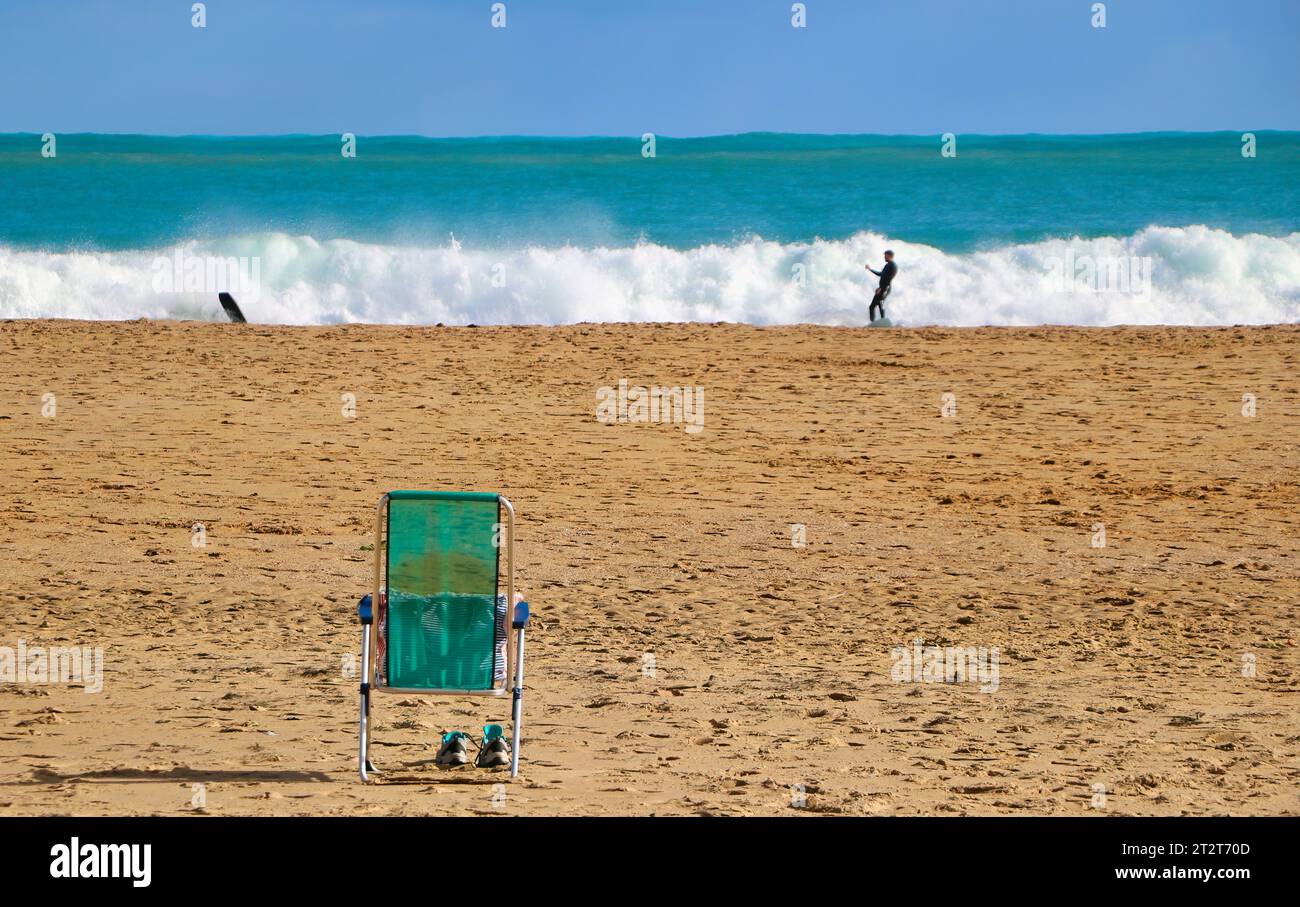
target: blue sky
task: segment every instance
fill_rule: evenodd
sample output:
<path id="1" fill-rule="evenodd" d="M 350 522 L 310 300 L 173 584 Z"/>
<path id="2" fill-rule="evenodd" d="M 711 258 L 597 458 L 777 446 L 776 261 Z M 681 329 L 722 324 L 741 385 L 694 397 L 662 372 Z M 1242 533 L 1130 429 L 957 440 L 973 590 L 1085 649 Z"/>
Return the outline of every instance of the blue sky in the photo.
<path id="1" fill-rule="evenodd" d="M 490 28 L 490 0 L 207 0 L 207 29 L 191 27 L 190 0 L 0 0 L 0 132 L 116 132 L 228 134 L 326 133 L 451 135 L 702 135 L 757 131 L 936 134 L 940 133 L 1099 132 L 1300 129 L 1300 0 L 1109 0 L 1105 30 L 1090 27 L 1092 0 L 806 0 L 808 28 L 791 28 L 791 0 L 506 0 L 507 28 Z"/>

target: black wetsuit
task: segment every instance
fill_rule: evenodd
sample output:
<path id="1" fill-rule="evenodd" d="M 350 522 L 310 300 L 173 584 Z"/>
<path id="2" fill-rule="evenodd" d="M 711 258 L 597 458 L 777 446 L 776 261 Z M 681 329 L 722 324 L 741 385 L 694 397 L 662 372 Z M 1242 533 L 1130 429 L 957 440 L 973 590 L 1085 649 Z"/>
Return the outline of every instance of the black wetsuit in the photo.
<path id="1" fill-rule="evenodd" d="M 880 308 L 880 318 L 884 317 L 883 301 L 890 293 L 892 280 L 897 272 L 897 265 L 889 260 L 880 271 L 876 271 L 868 266 L 868 270 L 880 278 L 879 285 L 873 296 L 869 309 L 869 319 L 875 320 L 873 313 L 876 308 Z"/>

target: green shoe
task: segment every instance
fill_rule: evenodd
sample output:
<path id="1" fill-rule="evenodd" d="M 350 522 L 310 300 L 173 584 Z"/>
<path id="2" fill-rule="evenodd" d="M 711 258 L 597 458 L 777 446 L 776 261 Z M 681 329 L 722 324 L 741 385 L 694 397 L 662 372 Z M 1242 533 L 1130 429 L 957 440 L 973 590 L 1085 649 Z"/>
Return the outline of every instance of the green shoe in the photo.
<path id="1" fill-rule="evenodd" d="M 436 764 L 442 766 L 459 766 L 467 764 L 469 760 L 467 744 L 469 736 L 459 730 L 443 734 L 442 743 L 435 760 Z"/>
<path id="2" fill-rule="evenodd" d="M 482 768 L 498 768 L 508 766 L 510 761 L 510 750 L 501 726 L 497 724 L 491 724 L 484 727 L 484 736 L 476 761 L 476 766 Z"/>

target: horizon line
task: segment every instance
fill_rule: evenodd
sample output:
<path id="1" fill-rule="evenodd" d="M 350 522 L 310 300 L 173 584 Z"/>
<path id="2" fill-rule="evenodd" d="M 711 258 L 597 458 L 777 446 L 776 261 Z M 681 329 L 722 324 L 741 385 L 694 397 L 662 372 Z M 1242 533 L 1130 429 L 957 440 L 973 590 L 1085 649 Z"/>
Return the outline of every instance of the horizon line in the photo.
<path id="1" fill-rule="evenodd" d="M 665 133 L 652 133 L 656 139 L 694 140 L 757 137 L 768 136 L 815 138 L 933 139 L 951 132 L 956 136 L 986 138 L 1118 138 L 1140 136 L 1190 136 L 1239 135 L 1245 133 L 1300 133 L 1300 129 L 1265 128 L 1243 129 L 1222 128 L 1213 130 L 1152 130 L 1133 132 L 1023 132 L 1001 133 L 954 131 L 920 133 L 820 132 L 789 132 L 768 130 L 694 135 L 672 135 Z M 25 131 L 0 132 L 0 137 L 56 135 L 71 136 L 139 137 L 173 139 L 211 138 L 217 139 L 332 138 L 347 134 L 342 132 L 230 133 L 178 133 L 71 131 L 47 130 L 43 132 Z M 536 134 L 514 133 L 462 135 L 430 135 L 418 133 L 361 133 L 353 133 L 357 138 L 378 139 L 421 139 L 439 141 L 512 140 L 628 140 L 641 141 L 644 134 Z"/>

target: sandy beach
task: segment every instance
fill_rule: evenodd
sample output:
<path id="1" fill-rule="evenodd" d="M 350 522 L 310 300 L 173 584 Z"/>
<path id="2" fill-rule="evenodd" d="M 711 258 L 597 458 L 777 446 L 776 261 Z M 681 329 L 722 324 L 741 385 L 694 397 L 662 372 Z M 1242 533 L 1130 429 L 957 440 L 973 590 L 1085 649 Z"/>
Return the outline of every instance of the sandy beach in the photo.
<path id="1" fill-rule="evenodd" d="M 0 322 L 0 596 L 4 645 L 102 648 L 102 691 L 66 684 L 0 683 L 0 812 L 7 814 L 541 815 L 1300 814 L 1300 390 L 1300 327 L 873 329 L 626 324 L 534 328 L 276 327 L 180 322 Z M 356 779 L 357 678 L 347 676 L 360 642 L 354 604 L 370 585 L 372 508 L 383 491 L 400 488 L 499 490 L 518 507 L 518 579 L 533 608 L 521 778 L 431 765 L 438 733 L 505 719 L 505 703 L 382 695 L 375 702 L 375 758 L 386 780 L 366 787 Z M 703 388 L 704 426 L 600 423 L 597 392 L 620 383 Z M 899 648 L 997 649 L 996 684 L 898 678 Z"/>

